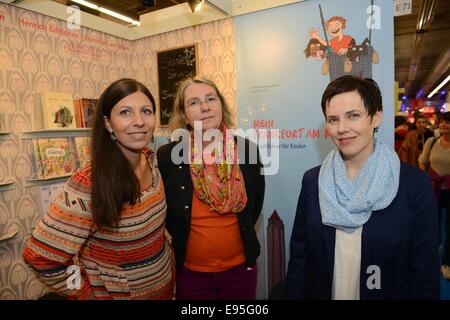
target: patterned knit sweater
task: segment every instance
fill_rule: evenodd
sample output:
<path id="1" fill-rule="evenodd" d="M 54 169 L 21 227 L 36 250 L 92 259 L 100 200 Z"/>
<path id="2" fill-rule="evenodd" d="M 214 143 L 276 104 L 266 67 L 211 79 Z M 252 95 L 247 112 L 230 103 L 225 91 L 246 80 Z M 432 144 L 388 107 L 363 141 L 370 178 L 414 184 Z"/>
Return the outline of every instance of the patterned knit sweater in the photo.
<path id="1" fill-rule="evenodd" d="M 163 185 L 159 171 L 154 165 L 154 185 L 143 192 L 139 202 L 133 206 L 128 205 L 124 207 L 117 227 L 98 229 L 93 220 L 91 206 L 91 166 L 88 165 L 75 173 L 65 185 L 62 192 L 53 201 L 49 209 L 37 226 L 25 245 L 23 256 L 25 261 L 40 280 L 52 290 L 71 299 L 172 299 L 174 284 L 174 259 L 171 247 L 165 235 L 166 204 Z M 65 273 L 70 265 L 78 265 L 81 273 L 81 284 L 79 289 L 71 285 L 73 278 L 70 273 Z M 154 159 L 154 155 L 148 148 L 146 152 L 150 159 Z"/>

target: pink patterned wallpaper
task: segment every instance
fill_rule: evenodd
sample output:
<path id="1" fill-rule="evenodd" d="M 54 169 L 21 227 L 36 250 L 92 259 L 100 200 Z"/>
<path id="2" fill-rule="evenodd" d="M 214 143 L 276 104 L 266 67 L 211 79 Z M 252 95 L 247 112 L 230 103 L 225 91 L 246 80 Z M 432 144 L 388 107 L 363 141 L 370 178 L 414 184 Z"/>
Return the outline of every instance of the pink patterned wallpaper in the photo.
<path id="1" fill-rule="evenodd" d="M 227 19 L 162 34 L 134 41 L 129 41 L 88 29 L 72 30 L 67 29 L 64 21 L 45 16 L 4 4 L 0 4 L 0 119 L 3 123 L 3 130 L 11 132 L 10 136 L 0 139 L 0 182 L 11 180 L 16 184 L 14 189 L 0 192 L 0 234 L 15 230 L 19 231 L 18 236 L 10 241 L 0 243 L 0 299 L 35 299 L 45 293 L 45 288 L 36 280 L 22 260 L 21 253 L 25 240 L 41 213 L 38 197 L 38 187 L 27 187 L 25 182 L 33 177 L 32 142 L 28 139 L 22 139 L 21 133 L 33 129 L 34 93 L 38 91 L 55 91 L 72 93 L 74 98 L 81 97 L 98 97 L 106 86 L 113 81 L 122 77 L 130 77 L 135 78 L 147 85 L 158 102 L 156 52 L 197 42 L 199 72 L 215 81 L 224 94 L 234 112 L 236 111 L 236 86 L 235 33 L 233 19 Z M 156 134 L 165 134 L 164 130 L 158 129 Z"/>

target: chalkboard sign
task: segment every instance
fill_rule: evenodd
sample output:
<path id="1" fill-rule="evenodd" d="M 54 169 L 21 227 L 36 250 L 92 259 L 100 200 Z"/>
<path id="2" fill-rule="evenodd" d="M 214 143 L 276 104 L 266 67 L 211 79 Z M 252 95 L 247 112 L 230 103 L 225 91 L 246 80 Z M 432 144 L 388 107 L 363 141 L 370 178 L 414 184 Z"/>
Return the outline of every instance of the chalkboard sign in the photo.
<path id="1" fill-rule="evenodd" d="M 157 53 L 159 90 L 159 125 L 164 127 L 168 125 L 171 114 L 173 108 L 173 104 L 177 88 L 180 81 L 188 77 L 192 77 L 197 74 L 196 51 L 196 44 L 193 45 L 174 49 Z"/>

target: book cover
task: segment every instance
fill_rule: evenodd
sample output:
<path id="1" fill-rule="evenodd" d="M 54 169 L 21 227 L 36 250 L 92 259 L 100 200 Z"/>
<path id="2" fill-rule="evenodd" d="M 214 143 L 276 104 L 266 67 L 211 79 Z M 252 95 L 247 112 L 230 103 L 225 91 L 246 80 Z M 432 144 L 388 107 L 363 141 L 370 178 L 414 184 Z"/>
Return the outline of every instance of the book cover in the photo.
<path id="1" fill-rule="evenodd" d="M 89 137 L 83 137 L 77 136 L 79 137 L 75 137 L 75 145 L 78 158 L 79 169 L 83 167 L 90 162 L 91 158 L 91 138 Z"/>
<path id="2" fill-rule="evenodd" d="M 75 168 L 74 159 L 72 155 L 72 147 L 69 138 L 39 138 L 38 141 L 43 172 L 43 178 L 46 179 L 63 176 L 70 175 L 74 172 Z"/>
<path id="3" fill-rule="evenodd" d="M 40 202 L 40 208 L 39 215 L 42 217 L 48 210 L 51 204 L 52 199 L 50 186 L 48 185 L 42 185 L 44 186 L 39 186 L 38 190 L 39 190 L 38 194 Z"/>
<path id="4" fill-rule="evenodd" d="M 98 99 L 80 98 L 75 101 L 76 109 L 77 125 L 78 127 L 87 128 L 91 128 L 93 125 L 95 108 L 98 101 Z"/>
<path id="5" fill-rule="evenodd" d="M 42 129 L 51 129 L 72 128 L 76 128 L 75 109 L 71 94 L 66 93 L 52 92 L 40 92 L 40 101 L 42 113 Z"/>
<path id="6" fill-rule="evenodd" d="M 36 172 L 36 178 L 41 179 L 43 179 L 44 178 L 43 173 L 42 161 L 41 159 L 39 146 L 38 139 L 32 139 L 33 148 L 34 162 L 34 172 Z"/>
<path id="7" fill-rule="evenodd" d="M 82 110 L 81 103 L 81 99 L 76 99 L 74 102 L 75 109 L 76 125 L 77 128 L 83 128 L 82 117 L 82 113 L 81 108 Z"/>
<path id="8" fill-rule="evenodd" d="M 39 186 L 38 189 L 39 190 L 38 194 L 40 206 L 39 210 L 39 214 L 41 217 L 47 212 L 50 207 L 52 202 L 60 193 L 63 189 L 65 182 L 61 182 L 59 183 L 53 183 L 45 185 Z"/>

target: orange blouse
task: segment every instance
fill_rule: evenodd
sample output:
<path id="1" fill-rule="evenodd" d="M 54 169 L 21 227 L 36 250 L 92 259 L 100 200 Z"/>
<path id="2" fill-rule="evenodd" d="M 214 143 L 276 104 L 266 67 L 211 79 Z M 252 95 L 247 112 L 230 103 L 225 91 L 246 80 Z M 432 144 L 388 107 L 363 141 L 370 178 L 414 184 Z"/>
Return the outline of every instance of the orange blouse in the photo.
<path id="1" fill-rule="evenodd" d="M 195 193 L 193 195 L 191 225 L 187 246 L 184 266 L 191 270 L 201 272 L 219 272 L 228 270 L 241 264 L 245 263 L 245 258 L 243 244 L 241 239 L 238 221 L 236 214 L 221 215 L 210 211 L 210 206 L 199 200 Z"/>

